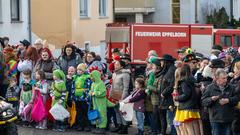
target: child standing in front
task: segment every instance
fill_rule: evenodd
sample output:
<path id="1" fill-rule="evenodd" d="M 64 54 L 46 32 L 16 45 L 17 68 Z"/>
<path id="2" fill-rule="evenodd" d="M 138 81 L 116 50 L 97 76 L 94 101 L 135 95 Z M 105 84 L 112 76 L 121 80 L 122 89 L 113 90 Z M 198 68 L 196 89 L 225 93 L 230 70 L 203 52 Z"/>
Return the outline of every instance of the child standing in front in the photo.
<path id="1" fill-rule="evenodd" d="M 133 106 L 135 114 L 137 121 L 138 133 L 135 135 L 144 135 L 144 116 L 145 108 L 144 104 L 145 94 L 145 83 L 144 79 L 140 78 L 137 78 L 135 81 L 135 90 L 131 95 L 131 97 L 127 103 L 134 103 L 134 106 Z"/>
<path id="2" fill-rule="evenodd" d="M 66 103 L 67 93 L 68 93 L 66 89 L 66 80 L 64 72 L 61 70 L 58 69 L 53 71 L 53 76 L 54 82 L 52 83 L 50 95 L 52 98 L 52 108 L 56 103 L 61 105 L 66 108 Z M 56 120 L 54 124 L 55 128 L 53 129 L 60 132 L 64 132 L 65 131 L 64 120 L 62 121 Z"/>
<path id="3" fill-rule="evenodd" d="M 41 96 L 43 97 L 43 101 L 44 105 L 46 104 L 48 89 L 48 84 L 46 80 L 45 79 L 45 74 L 44 72 L 39 70 L 39 71 L 36 72 L 36 85 L 34 93 L 34 97 L 38 96 L 36 95 L 37 93 L 35 92 L 40 92 Z M 47 129 L 47 118 L 45 118 L 40 122 L 38 122 L 36 128 L 41 129 Z"/>
<path id="4" fill-rule="evenodd" d="M 6 100 L 13 105 L 14 109 L 16 109 L 17 112 L 17 108 L 19 100 L 19 95 L 20 89 L 17 84 L 17 78 L 15 77 L 11 77 L 10 79 L 10 83 L 6 93 Z"/>
<path id="5" fill-rule="evenodd" d="M 32 98 L 33 90 L 35 83 L 35 81 L 31 79 L 31 71 L 29 70 L 25 70 L 27 71 L 23 71 L 23 78 L 22 82 L 20 82 L 21 89 L 20 100 L 20 104 L 24 105 L 23 106 L 23 108 L 27 106 L 27 105 L 32 106 L 29 104 L 33 104 L 32 102 Z M 31 120 L 31 116 L 26 116 L 25 114 L 25 116 L 21 114 L 20 114 L 24 123 L 25 126 L 29 126 Z M 30 115 L 32 113 L 28 114 Z"/>
<path id="6" fill-rule="evenodd" d="M 74 99 L 75 102 L 77 107 L 76 109 L 77 113 L 77 117 L 76 122 L 78 132 L 79 131 L 84 131 L 89 132 L 90 130 L 90 123 L 87 116 L 88 108 L 88 102 L 86 98 L 90 89 L 91 85 L 91 81 L 90 76 L 87 72 L 87 68 L 86 64 L 82 63 L 77 66 L 77 73 L 74 77 L 74 84 L 75 88 Z"/>

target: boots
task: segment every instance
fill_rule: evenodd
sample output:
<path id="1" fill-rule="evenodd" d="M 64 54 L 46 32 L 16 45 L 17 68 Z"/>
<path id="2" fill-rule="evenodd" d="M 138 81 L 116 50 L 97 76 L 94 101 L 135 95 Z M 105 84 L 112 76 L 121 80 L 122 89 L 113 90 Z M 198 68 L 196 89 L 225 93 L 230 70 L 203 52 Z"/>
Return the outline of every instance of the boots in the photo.
<path id="1" fill-rule="evenodd" d="M 128 134 L 128 125 L 123 125 L 122 129 L 119 131 L 118 130 L 118 134 Z"/>
<path id="2" fill-rule="evenodd" d="M 111 128 L 111 132 L 115 133 L 121 130 L 122 129 L 122 125 L 120 124 L 121 125 L 116 125 L 116 127 L 112 129 Z"/>

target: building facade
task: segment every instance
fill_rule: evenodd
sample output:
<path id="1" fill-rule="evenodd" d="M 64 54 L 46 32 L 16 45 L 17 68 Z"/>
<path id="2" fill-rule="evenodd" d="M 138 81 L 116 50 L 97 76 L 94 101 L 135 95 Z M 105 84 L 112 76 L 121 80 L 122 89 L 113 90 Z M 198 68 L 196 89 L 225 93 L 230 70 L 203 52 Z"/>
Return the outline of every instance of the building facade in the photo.
<path id="1" fill-rule="evenodd" d="M 31 31 L 29 13 L 29 0 L 0 0 L 0 37 L 6 36 L 10 38 L 10 44 L 19 44 L 19 41 L 24 39 L 31 40 Z"/>
<path id="2" fill-rule="evenodd" d="M 114 9 L 115 17 L 115 21 L 118 22 L 124 22 L 141 23 L 151 23 L 153 22 L 152 18 L 154 11 L 155 13 L 155 8 L 154 3 L 155 5 L 155 0 L 114 0 L 115 2 L 115 11 Z"/>
<path id="3" fill-rule="evenodd" d="M 32 0 L 32 11 L 32 30 L 35 35 L 43 39 L 46 39 L 49 43 L 53 45 L 57 48 L 60 48 L 65 45 L 67 41 L 75 42 L 77 46 L 83 48 L 86 46 L 86 48 L 93 48 L 101 44 L 105 39 L 105 32 L 106 24 L 113 22 L 113 11 L 112 0 L 49 0 Z"/>

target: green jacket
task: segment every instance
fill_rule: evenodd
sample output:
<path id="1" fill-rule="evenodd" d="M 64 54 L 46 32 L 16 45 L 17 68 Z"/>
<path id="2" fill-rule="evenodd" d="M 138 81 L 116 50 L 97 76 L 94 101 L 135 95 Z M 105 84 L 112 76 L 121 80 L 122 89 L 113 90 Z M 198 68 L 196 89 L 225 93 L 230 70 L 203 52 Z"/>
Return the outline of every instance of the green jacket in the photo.
<path id="1" fill-rule="evenodd" d="M 73 77 L 75 82 L 74 86 L 75 84 L 75 96 L 77 96 L 81 97 L 83 95 L 84 91 L 85 89 L 86 91 L 86 84 L 85 84 L 87 79 L 91 78 L 89 77 L 91 76 L 87 74 L 84 74 L 80 75 L 76 75 Z"/>

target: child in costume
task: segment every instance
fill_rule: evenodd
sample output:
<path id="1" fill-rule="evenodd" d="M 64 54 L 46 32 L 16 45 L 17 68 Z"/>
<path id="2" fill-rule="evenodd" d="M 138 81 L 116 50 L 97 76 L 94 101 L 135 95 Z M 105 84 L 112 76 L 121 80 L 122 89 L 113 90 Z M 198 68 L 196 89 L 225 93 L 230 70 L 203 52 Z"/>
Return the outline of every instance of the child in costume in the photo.
<path id="1" fill-rule="evenodd" d="M 66 88 L 68 92 L 68 96 L 67 101 L 68 106 L 70 107 L 72 106 L 72 102 L 74 101 L 73 97 L 74 99 L 74 93 L 75 89 L 74 84 L 74 75 L 76 74 L 76 70 L 75 67 L 72 66 L 68 68 L 68 75 L 66 77 Z"/>
<path id="2" fill-rule="evenodd" d="M 17 84 L 17 80 L 16 77 L 11 77 L 9 80 L 10 82 L 9 86 L 7 90 L 6 96 L 6 100 L 13 105 L 13 106 L 16 110 L 18 105 L 19 99 L 19 95 L 20 89 Z"/>
<path id="3" fill-rule="evenodd" d="M 97 121 L 96 122 L 96 130 L 92 132 L 96 134 L 103 134 L 105 133 L 105 129 L 107 125 L 107 103 L 106 92 L 106 88 L 104 83 L 101 79 L 101 73 L 99 71 L 95 70 L 90 73 L 91 77 L 91 79 L 93 82 L 91 86 L 91 90 L 90 93 L 92 97 L 93 109 L 99 110 L 98 111 L 100 115 L 100 119 Z"/>
<path id="4" fill-rule="evenodd" d="M 30 107 L 32 103 L 33 105 L 32 99 L 33 91 L 35 83 L 35 81 L 31 79 L 31 71 L 29 70 L 25 70 L 27 71 L 23 71 L 23 81 L 19 84 L 21 84 L 21 86 L 20 100 L 20 104 L 24 105 L 23 106 L 24 109 L 28 104 Z M 30 124 L 31 120 L 31 113 L 29 113 L 28 116 L 20 114 L 22 118 L 23 122 L 24 120 L 24 125 L 27 126 Z M 21 106 L 20 108 L 22 108 Z"/>
<path id="5" fill-rule="evenodd" d="M 53 75 L 54 82 L 52 83 L 50 95 L 52 98 L 52 108 L 57 102 L 57 104 L 61 104 L 62 106 L 66 108 L 66 103 L 67 93 L 68 93 L 66 89 L 66 80 L 64 72 L 62 70 L 56 69 L 58 70 L 54 70 Z M 54 124 L 55 128 L 53 129 L 60 132 L 64 132 L 65 130 L 64 121 L 62 121 L 56 120 Z"/>
<path id="6" fill-rule="evenodd" d="M 75 96 L 74 100 L 76 104 L 77 108 L 76 107 L 77 113 L 77 121 L 76 119 L 78 131 L 83 131 L 89 132 L 90 130 L 90 123 L 87 116 L 88 110 L 87 96 L 91 85 L 91 81 L 90 76 L 87 72 L 87 68 L 86 64 L 82 64 L 84 63 L 77 65 L 77 73 L 74 77 L 74 85 L 75 87 L 74 98 Z"/>
<path id="7" fill-rule="evenodd" d="M 45 106 L 47 98 L 48 90 L 48 84 L 46 80 L 45 79 L 45 75 L 44 71 L 39 71 L 41 70 L 37 71 L 35 76 L 37 81 L 36 84 L 35 90 L 34 92 L 34 96 L 36 96 L 36 92 L 40 92 L 42 97 L 43 97 L 43 102 Z M 47 118 L 43 119 L 42 121 L 38 122 L 36 128 L 39 129 L 47 129 Z"/>

